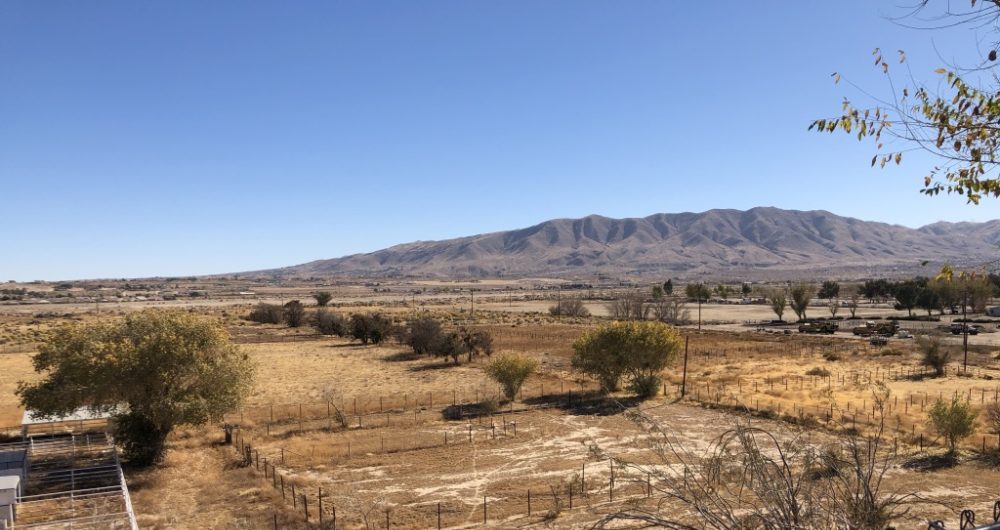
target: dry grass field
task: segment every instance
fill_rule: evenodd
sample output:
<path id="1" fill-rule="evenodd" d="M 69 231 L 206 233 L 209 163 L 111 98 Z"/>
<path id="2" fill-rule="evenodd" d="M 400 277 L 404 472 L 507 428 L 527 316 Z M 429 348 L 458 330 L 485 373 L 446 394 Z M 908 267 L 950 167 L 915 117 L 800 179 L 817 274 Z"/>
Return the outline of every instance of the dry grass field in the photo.
<path id="1" fill-rule="evenodd" d="M 920 377 L 919 355 L 912 341 L 894 340 L 881 349 L 843 333 L 833 337 L 757 333 L 737 323 L 770 317 L 757 306 L 719 306 L 702 312 L 717 323 L 700 332 L 686 327 L 689 352 L 685 399 L 680 399 L 681 360 L 666 371 L 665 394 L 640 404 L 623 394 L 604 401 L 589 401 L 594 385 L 570 369 L 571 343 L 597 319 L 555 319 L 544 313 L 551 300 L 478 300 L 475 317 L 459 303 L 371 305 L 356 298 L 345 296 L 335 311 L 380 310 L 400 317 L 424 310 L 453 326 L 460 324 L 492 332 L 498 352 L 522 352 L 540 361 L 540 372 L 529 380 L 518 400 L 491 415 L 479 414 L 481 401 L 498 390 L 483 374 L 481 358 L 455 366 L 435 359 L 414 357 L 400 345 L 369 346 L 315 334 L 312 330 L 253 324 L 239 318 L 250 305 L 245 301 L 199 301 L 188 309 L 224 318 L 235 339 L 258 364 L 258 380 L 248 403 L 226 419 L 239 425 L 238 441 L 252 446 L 253 464 L 243 467 L 233 446 L 223 446 L 219 425 L 180 430 L 171 437 L 166 461 L 157 468 L 127 473 L 142 528 L 274 528 L 304 528 L 306 512 L 315 525 L 322 491 L 324 520 L 328 526 L 336 508 L 339 528 L 384 528 L 387 516 L 392 528 L 436 528 L 439 505 L 444 528 L 581 528 L 624 506 L 654 506 L 660 487 L 642 470 L 664 469 L 675 463 L 653 453 L 653 440 L 623 410 L 640 411 L 661 424 L 688 454 L 701 457 L 717 435 L 741 421 L 752 421 L 788 439 L 804 436 L 815 445 L 834 443 L 845 429 L 869 430 L 873 389 L 888 388 L 887 433 L 911 464 L 943 452 L 939 439 L 926 426 L 926 407 L 935 397 L 961 393 L 978 406 L 998 399 L 1000 372 L 993 332 L 972 342 L 969 373 L 958 373 L 955 357 L 945 378 Z M 1000 494 L 1000 474 L 995 466 L 998 438 L 981 420 L 979 432 L 965 442 L 958 465 L 931 469 L 900 465 L 889 471 L 889 490 L 922 495 L 927 501 L 914 506 L 899 527 L 917 527 L 931 518 L 954 522 L 963 507 L 988 514 Z M 100 318 L 147 305 L 97 313 L 84 309 L 41 319 L 31 312 L 11 311 L 4 315 L 0 328 L 19 343 L 0 355 L 0 425 L 18 423 L 21 413 L 14 392 L 18 381 L 32 381 L 31 344 L 52 326 L 68 320 Z M 636 464 L 613 470 L 607 456 Z M 664 511 L 680 513 L 678 506 L 663 505 Z M 445 419 L 459 409 L 463 419 Z"/>

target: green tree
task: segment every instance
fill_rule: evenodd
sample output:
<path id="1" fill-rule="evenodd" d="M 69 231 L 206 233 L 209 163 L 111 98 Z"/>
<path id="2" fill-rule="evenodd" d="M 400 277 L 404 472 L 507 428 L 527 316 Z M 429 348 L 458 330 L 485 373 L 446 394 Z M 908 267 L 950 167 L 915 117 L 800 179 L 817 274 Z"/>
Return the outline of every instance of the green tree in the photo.
<path id="1" fill-rule="evenodd" d="M 931 316 L 934 309 L 940 309 L 941 305 L 941 301 L 937 292 L 929 282 L 928 284 L 921 289 L 916 301 L 916 306 L 927 311 L 928 316 Z"/>
<path id="2" fill-rule="evenodd" d="M 807 318 L 807 309 L 813 295 L 813 287 L 804 283 L 800 283 L 789 289 L 789 305 L 800 321 Z"/>
<path id="3" fill-rule="evenodd" d="M 488 377 L 500 384 L 507 399 L 513 402 L 523 384 L 536 370 L 539 363 L 534 359 L 518 354 L 505 354 L 492 359 L 484 366 L 484 370 Z"/>
<path id="4" fill-rule="evenodd" d="M 575 369 L 593 378 L 600 384 L 602 391 L 609 392 L 618 390 L 622 376 L 627 376 L 633 383 L 643 380 L 658 380 L 659 373 L 676 358 L 681 348 L 681 336 L 675 328 L 660 322 L 640 321 L 619 322 L 599 326 L 587 332 L 573 344 L 574 354 L 570 362 Z"/>
<path id="5" fill-rule="evenodd" d="M 658 285 L 653 285 L 651 294 L 654 301 L 658 301 L 662 299 L 664 295 L 664 291 L 662 287 Z"/>
<path id="6" fill-rule="evenodd" d="M 118 319 L 70 325 L 57 329 L 46 341 L 32 360 L 35 371 L 43 375 L 36 383 L 19 383 L 17 392 L 24 407 L 47 417 L 64 415 L 82 407 L 97 411 L 113 411 L 115 418 L 115 437 L 128 461 L 135 465 L 150 465 L 162 457 L 167 436 L 179 425 L 198 425 L 221 419 L 222 415 L 237 408 L 252 388 L 255 366 L 238 347 L 230 343 L 229 336 L 221 322 L 184 312 L 147 310 Z"/>
<path id="7" fill-rule="evenodd" d="M 839 282 L 827 280 L 827 281 L 822 282 L 821 286 L 816 296 L 821 299 L 834 299 L 839 297 L 840 287 Z"/>
<path id="8" fill-rule="evenodd" d="M 891 286 L 887 279 L 879 279 L 877 280 L 867 280 L 859 287 L 857 292 L 873 303 L 886 299 L 891 293 Z"/>
<path id="9" fill-rule="evenodd" d="M 939 304 L 937 308 L 942 316 L 946 309 L 952 311 L 955 306 L 960 303 L 962 297 L 951 278 L 942 277 L 931 279 L 928 283 L 927 288 L 935 294 Z"/>
<path id="10" fill-rule="evenodd" d="M 741 288 L 741 292 L 744 297 L 745 297 L 749 296 L 752 292 L 752 285 L 748 282 L 743 282 Z"/>
<path id="11" fill-rule="evenodd" d="M 663 290 L 664 292 L 667 296 L 671 296 L 673 293 L 673 284 L 672 279 L 669 279 L 664 282 L 663 286 Z"/>
<path id="12" fill-rule="evenodd" d="M 948 455 L 954 455 L 961 440 L 973 434 L 976 429 L 977 412 L 967 400 L 956 394 L 949 400 L 937 399 L 928 412 L 928 423 L 938 434 L 945 438 L 948 444 Z"/>
<path id="13" fill-rule="evenodd" d="M 906 309 L 908 312 L 908 316 L 912 316 L 912 311 L 917 305 L 922 289 L 918 283 L 912 280 L 909 280 L 893 284 L 892 289 L 892 293 L 897 302 L 895 309 Z"/>
<path id="14" fill-rule="evenodd" d="M 319 292 L 313 295 L 313 297 L 316 301 L 318 306 L 323 307 L 327 305 L 333 298 L 331 293 L 323 291 L 324 292 Z"/>
<path id="15" fill-rule="evenodd" d="M 731 289 L 727 285 L 723 284 L 716 285 L 715 291 L 720 298 L 726 301 L 731 293 Z"/>

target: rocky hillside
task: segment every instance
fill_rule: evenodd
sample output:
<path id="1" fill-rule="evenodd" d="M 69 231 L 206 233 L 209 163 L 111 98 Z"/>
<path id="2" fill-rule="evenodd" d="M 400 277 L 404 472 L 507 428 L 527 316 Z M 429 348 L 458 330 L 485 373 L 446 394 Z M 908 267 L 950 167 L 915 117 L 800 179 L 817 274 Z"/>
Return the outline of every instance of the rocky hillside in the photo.
<path id="1" fill-rule="evenodd" d="M 479 277 L 549 275 L 559 276 L 628 275 L 663 275 L 692 276 L 700 274 L 758 276 L 817 272 L 916 271 L 927 259 L 933 265 L 948 261 L 958 264 L 971 264 L 1000 258 L 1000 219 L 984 223 L 936 223 L 917 229 L 844 217 L 824 211 L 798 211 L 764 207 L 747 210 L 712 210 L 701 213 L 656 214 L 643 218 L 615 219 L 594 215 L 579 219 L 555 219 L 526 228 L 439 241 L 417 241 L 369 253 L 317 261 L 259 273 L 302 276 L 366 276 Z"/>

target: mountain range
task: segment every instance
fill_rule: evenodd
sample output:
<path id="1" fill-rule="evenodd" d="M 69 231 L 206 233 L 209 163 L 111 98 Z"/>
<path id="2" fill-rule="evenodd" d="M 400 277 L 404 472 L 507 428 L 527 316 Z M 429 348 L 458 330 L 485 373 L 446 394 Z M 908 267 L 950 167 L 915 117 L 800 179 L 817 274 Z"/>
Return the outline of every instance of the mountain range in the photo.
<path id="1" fill-rule="evenodd" d="M 428 277 L 466 278 L 554 276 L 559 277 L 585 277 L 662 276 L 693 277 L 701 275 L 728 276 L 751 279 L 823 274 L 857 276 L 913 273 L 946 262 L 964 266 L 1000 259 L 1000 220 L 977 223 L 938 222 L 916 229 L 840 216 L 826 211 L 802 211 L 760 207 L 747 210 L 718 209 L 697 213 L 654 214 L 647 217 L 618 219 L 594 215 L 578 219 L 554 219 L 525 228 L 438 241 L 420 241 L 398 245 L 373 252 L 323 260 L 255 273 L 279 276 Z"/>

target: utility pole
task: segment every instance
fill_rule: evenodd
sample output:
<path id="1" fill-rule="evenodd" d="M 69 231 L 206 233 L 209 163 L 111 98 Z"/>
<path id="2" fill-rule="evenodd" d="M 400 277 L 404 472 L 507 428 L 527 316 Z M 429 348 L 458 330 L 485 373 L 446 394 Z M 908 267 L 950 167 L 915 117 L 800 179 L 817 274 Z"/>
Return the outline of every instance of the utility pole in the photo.
<path id="1" fill-rule="evenodd" d="M 701 329 L 701 325 L 702 321 L 701 312 L 702 301 L 701 292 L 699 292 L 698 295 L 698 331 L 702 330 Z"/>
<path id="2" fill-rule="evenodd" d="M 689 337 L 685 336 L 685 343 L 684 356 L 682 378 L 681 398 L 685 397 L 686 391 L 686 379 L 688 359 L 688 349 Z"/>
<path id="3" fill-rule="evenodd" d="M 562 288 L 561 283 L 558 287 L 557 298 L 557 305 L 559 316 L 561 316 L 561 292 Z"/>
<path id="4" fill-rule="evenodd" d="M 968 349 L 968 335 L 969 327 L 966 310 L 968 299 L 968 284 L 966 283 L 963 290 L 963 305 L 962 309 L 963 313 L 963 322 L 962 326 L 963 332 L 963 347 L 964 351 L 963 368 L 963 372 L 967 373 Z"/>

